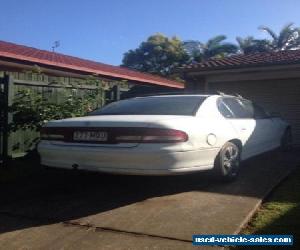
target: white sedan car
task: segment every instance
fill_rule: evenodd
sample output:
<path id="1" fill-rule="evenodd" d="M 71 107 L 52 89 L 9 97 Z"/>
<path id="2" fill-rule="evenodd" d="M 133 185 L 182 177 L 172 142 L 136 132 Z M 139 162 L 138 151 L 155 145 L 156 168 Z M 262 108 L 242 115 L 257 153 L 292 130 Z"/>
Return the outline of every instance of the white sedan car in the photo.
<path id="1" fill-rule="evenodd" d="M 51 167 L 86 170 L 120 174 L 149 175 L 166 175 L 186 173 L 207 170 L 214 170 L 217 175 L 226 180 L 233 180 L 238 174 L 240 161 L 281 146 L 285 148 L 289 147 L 291 142 L 291 127 L 279 117 L 271 117 L 260 107 L 248 100 L 239 97 L 223 95 L 166 95 L 162 96 L 138 97 L 112 103 L 83 117 L 52 121 L 48 122 L 41 130 L 41 141 L 38 146 L 42 164 Z"/>

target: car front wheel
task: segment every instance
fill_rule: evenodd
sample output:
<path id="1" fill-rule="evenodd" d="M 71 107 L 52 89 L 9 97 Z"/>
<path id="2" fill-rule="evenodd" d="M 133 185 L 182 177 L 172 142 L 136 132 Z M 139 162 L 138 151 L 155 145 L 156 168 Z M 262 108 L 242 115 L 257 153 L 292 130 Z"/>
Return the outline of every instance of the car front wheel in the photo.
<path id="1" fill-rule="evenodd" d="M 240 152 L 241 154 L 239 147 L 235 144 L 231 142 L 227 142 L 221 149 L 218 155 L 215 160 L 215 164 L 214 169 L 216 174 L 218 178 L 224 181 L 231 181 L 235 180 L 238 175 L 239 171 L 240 163 Z"/>

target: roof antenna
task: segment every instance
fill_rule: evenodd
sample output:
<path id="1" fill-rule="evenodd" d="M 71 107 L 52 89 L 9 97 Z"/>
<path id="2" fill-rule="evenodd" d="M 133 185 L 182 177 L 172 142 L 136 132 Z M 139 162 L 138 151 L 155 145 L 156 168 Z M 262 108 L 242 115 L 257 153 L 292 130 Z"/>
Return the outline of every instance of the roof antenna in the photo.
<path id="1" fill-rule="evenodd" d="M 59 47 L 60 45 L 60 41 L 55 41 L 52 47 L 52 52 L 55 52 L 55 49 Z"/>
<path id="2" fill-rule="evenodd" d="M 235 96 L 239 98 L 244 99 L 243 96 L 239 95 L 241 94 L 235 93 Z"/>
<path id="3" fill-rule="evenodd" d="M 223 96 L 227 95 L 225 93 L 220 91 L 216 91 L 219 95 Z"/>

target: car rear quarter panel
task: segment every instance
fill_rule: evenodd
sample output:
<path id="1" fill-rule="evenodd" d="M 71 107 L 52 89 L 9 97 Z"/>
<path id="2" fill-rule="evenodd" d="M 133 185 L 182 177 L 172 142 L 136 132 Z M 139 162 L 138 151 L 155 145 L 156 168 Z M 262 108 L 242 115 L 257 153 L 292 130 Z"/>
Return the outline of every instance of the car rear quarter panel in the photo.
<path id="1" fill-rule="evenodd" d="M 213 118 L 214 117 L 205 117 L 198 116 L 194 117 L 188 117 L 178 118 L 173 120 L 169 120 L 153 123 L 149 126 L 153 127 L 168 128 L 180 130 L 186 132 L 188 135 L 188 140 L 187 142 L 169 145 L 166 145 L 167 148 L 171 150 L 187 151 L 188 150 L 196 150 L 206 148 L 220 148 L 229 140 L 237 138 L 235 131 L 229 122 L 224 118 L 222 116 Z M 216 143 L 212 145 L 209 144 L 207 139 L 210 134 L 215 135 L 216 139 Z"/>

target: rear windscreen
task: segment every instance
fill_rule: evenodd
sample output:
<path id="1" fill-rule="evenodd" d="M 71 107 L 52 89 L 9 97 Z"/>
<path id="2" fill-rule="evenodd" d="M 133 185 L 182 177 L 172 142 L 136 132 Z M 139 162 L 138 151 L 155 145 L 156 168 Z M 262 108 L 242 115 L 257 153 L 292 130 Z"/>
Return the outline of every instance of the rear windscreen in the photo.
<path id="1" fill-rule="evenodd" d="M 120 101 L 112 103 L 100 109 L 93 111 L 88 115 L 178 115 L 193 116 L 206 98 L 207 97 L 201 96 L 159 96 L 155 97 L 150 97 L 136 98 L 125 100 Z"/>

